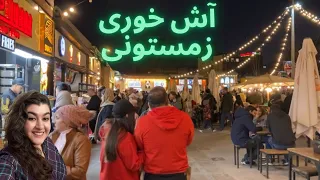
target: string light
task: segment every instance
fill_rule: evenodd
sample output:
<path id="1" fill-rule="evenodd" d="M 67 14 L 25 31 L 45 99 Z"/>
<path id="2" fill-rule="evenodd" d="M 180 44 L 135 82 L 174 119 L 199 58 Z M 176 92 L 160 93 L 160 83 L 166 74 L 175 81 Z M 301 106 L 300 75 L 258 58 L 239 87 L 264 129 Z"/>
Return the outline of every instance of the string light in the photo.
<path id="1" fill-rule="evenodd" d="M 278 30 L 281 25 L 283 20 L 286 17 L 284 16 L 283 16 L 280 21 L 274 28 L 270 34 L 271 34 L 271 35 L 267 36 L 267 37 L 263 43 L 261 43 L 260 47 L 258 47 L 256 51 L 252 54 L 252 57 L 247 58 L 244 62 L 240 63 L 236 68 L 231 70 L 226 73 L 217 75 L 217 77 L 219 77 L 231 74 L 232 73 L 236 70 L 234 69 L 239 69 L 245 65 L 253 59 L 255 58 L 252 58 L 258 54 L 257 52 L 261 51 L 262 47 L 264 47 L 266 43 L 270 42 L 272 38 L 272 35 L 273 35 L 277 33 Z M 287 14 L 286 12 L 285 14 Z"/>
<path id="2" fill-rule="evenodd" d="M 285 37 L 283 38 L 283 42 L 281 47 L 279 56 L 277 61 L 274 67 L 274 68 L 270 74 L 271 75 L 273 75 L 276 71 L 282 59 L 283 55 L 283 53 L 287 45 L 287 39 L 289 35 L 289 32 L 291 28 L 291 24 L 292 20 L 291 18 L 292 17 L 288 18 L 288 22 L 287 24 Z"/>
<path id="3" fill-rule="evenodd" d="M 295 10 L 297 10 L 300 14 L 301 15 L 305 17 L 315 24 L 318 25 L 320 25 L 320 18 L 304 9 L 300 6 L 299 5 L 295 5 Z"/>
<path id="4" fill-rule="evenodd" d="M 261 32 L 253 38 L 243 45 L 236 50 L 232 52 L 227 54 L 226 56 L 215 62 L 212 62 L 212 64 L 206 66 L 201 69 L 201 70 L 205 70 L 210 68 L 214 65 L 217 65 L 223 62 L 236 55 L 238 52 L 243 50 L 247 48 L 253 43 L 258 40 L 262 35 L 267 33 L 274 25 L 275 24 L 277 24 L 277 29 L 279 22 L 278 21 L 282 22 L 283 18 L 289 13 L 289 9 L 286 9 L 281 15 L 276 18 L 272 23 L 262 30 L 262 32 Z M 275 34 L 275 30 L 273 30 L 268 37 L 268 40 L 266 41 L 270 41 L 272 36 Z M 176 78 L 185 77 L 185 75 L 184 74 L 173 77 Z M 199 69 L 197 69 L 197 70 L 193 72 L 189 72 L 189 74 L 196 73 L 194 72 L 199 72 Z M 260 48 L 257 50 L 260 51 Z M 264 44 L 263 45 L 264 47 Z"/>

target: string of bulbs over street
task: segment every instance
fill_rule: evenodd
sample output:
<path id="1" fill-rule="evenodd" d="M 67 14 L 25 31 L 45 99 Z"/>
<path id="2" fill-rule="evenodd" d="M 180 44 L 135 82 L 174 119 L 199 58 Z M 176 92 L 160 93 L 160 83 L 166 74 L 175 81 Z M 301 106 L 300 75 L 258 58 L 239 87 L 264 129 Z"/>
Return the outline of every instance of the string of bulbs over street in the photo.
<path id="1" fill-rule="evenodd" d="M 83 0 L 81 1 L 75 5 L 70 7 L 71 8 L 66 8 L 68 9 L 64 11 L 63 14 L 66 18 L 67 17 L 71 14 L 68 13 L 75 13 L 75 7 L 80 5 L 85 2 L 89 1 L 89 3 L 92 3 L 93 0 Z"/>

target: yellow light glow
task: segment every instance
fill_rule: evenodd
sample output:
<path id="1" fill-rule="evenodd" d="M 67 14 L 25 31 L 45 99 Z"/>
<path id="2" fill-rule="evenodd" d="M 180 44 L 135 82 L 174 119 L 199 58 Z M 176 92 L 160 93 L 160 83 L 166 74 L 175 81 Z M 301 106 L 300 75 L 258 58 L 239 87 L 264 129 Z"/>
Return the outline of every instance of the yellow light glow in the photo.
<path id="1" fill-rule="evenodd" d="M 70 6 L 69 11 L 73 13 L 74 11 L 75 13 L 75 10 L 72 6 L 71 8 Z"/>
<path id="2" fill-rule="evenodd" d="M 63 15 L 67 17 L 68 15 L 69 17 L 69 13 L 68 12 L 64 12 Z"/>

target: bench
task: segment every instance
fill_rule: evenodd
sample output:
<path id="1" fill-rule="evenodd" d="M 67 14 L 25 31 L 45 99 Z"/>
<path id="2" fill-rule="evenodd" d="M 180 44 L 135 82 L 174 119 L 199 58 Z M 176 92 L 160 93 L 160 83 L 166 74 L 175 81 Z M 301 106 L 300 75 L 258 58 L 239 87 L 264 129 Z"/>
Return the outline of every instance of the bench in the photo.
<path id="1" fill-rule="evenodd" d="M 292 167 L 293 176 L 293 180 L 297 179 L 296 178 L 296 174 L 298 174 L 306 178 L 308 179 L 306 180 L 310 180 L 310 177 L 317 176 L 318 176 L 318 173 L 316 167 L 309 166 L 306 166 L 302 167 Z"/>
<path id="2" fill-rule="evenodd" d="M 276 156 L 287 155 L 289 154 L 287 150 L 268 149 L 260 149 L 260 151 L 258 159 L 258 166 L 260 166 L 260 173 L 262 173 L 262 154 L 265 154 L 266 156 L 266 170 L 267 174 L 266 175 L 267 179 L 269 179 L 269 166 L 270 156 Z"/>
<path id="3" fill-rule="evenodd" d="M 238 166 L 236 167 L 239 168 L 239 157 L 240 159 L 239 154 L 239 150 L 243 148 L 246 149 L 246 147 L 243 147 L 238 145 L 234 145 L 234 164 Z M 250 149 L 249 158 L 250 156 L 250 168 L 252 168 L 252 161 L 253 163 L 252 156 L 252 149 Z"/>

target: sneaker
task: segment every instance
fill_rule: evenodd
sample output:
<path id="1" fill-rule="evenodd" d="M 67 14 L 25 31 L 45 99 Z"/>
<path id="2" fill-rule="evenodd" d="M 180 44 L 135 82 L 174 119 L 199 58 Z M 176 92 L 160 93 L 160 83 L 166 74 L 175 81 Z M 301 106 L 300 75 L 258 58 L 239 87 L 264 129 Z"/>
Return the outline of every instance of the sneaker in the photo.
<path id="1" fill-rule="evenodd" d="M 203 133 L 203 130 L 199 130 L 200 133 Z"/>
<path id="2" fill-rule="evenodd" d="M 213 128 L 212 132 L 216 132 L 218 130 L 214 129 Z"/>

